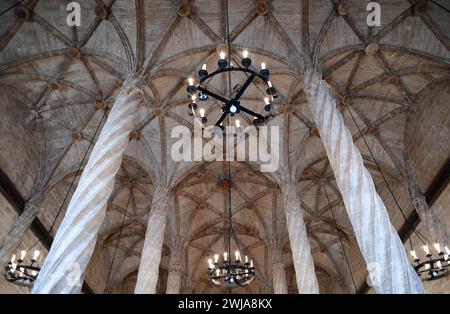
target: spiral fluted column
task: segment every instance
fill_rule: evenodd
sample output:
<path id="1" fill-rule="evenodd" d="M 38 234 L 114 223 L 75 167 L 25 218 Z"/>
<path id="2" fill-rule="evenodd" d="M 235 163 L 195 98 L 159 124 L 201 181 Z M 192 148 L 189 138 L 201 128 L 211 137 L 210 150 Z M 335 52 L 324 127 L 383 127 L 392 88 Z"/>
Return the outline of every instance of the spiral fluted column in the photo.
<path id="1" fill-rule="evenodd" d="M 283 262 L 279 262 L 277 263 L 273 263 L 272 271 L 273 281 L 273 289 L 275 294 L 287 294 L 288 292 L 286 278 L 285 270 L 285 266 Z"/>
<path id="2" fill-rule="evenodd" d="M 332 168 L 359 246 L 365 261 L 368 267 L 371 283 L 377 293 L 425 293 L 422 284 L 407 258 L 403 245 L 395 229 L 390 222 L 387 211 L 375 188 L 371 175 L 365 167 L 360 152 L 353 142 L 352 135 L 345 125 L 341 114 L 337 107 L 329 86 L 325 81 L 321 80 L 321 76 L 318 72 L 312 71 L 305 75 L 305 88 L 313 116 Z"/>
<path id="3" fill-rule="evenodd" d="M 180 292 L 182 276 L 183 268 L 182 266 L 178 264 L 179 265 L 171 265 L 169 266 L 167 283 L 166 294 L 179 294 Z"/>
<path id="4" fill-rule="evenodd" d="M 153 195 L 152 205 L 148 222 L 141 258 L 135 290 L 135 294 L 155 294 L 158 279 L 164 235 L 167 219 L 167 208 L 170 195 L 169 193 L 169 189 L 164 187 L 157 187 Z"/>
<path id="5" fill-rule="evenodd" d="M 405 152 L 405 166 L 408 188 L 409 194 L 411 198 L 413 207 L 417 213 L 420 219 L 424 226 L 424 230 L 429 234 L 433 243 L 438 243 L 442 245 L 448 245 L 448 235 L 443 224 L 436 216 L 436 214 L 428 203 L 425 196 L 421 192 L 414 179 L 410 166 L 410 160 Z"/>
<path id="6" fill-rule="evenodd" d="M 295 188 L 295 184 L 291 182 L 283 185 L 282 190 L 283 200 L 287 225 L 295 270 L 298 290 L 300 294 L 319 294 L 319 287 L 317 279 L 309 241 L 307 234 L 306 226 L 304 222 L 302 210 L 300 206 L 300 201 L 297 192 Z"/>
<path id="7" fill-rule="evenodd" d="M 93 252 L 96 242 L 99 230 L 105 215 L 107 203 L 113 189 L 116 175 L 122 162 L 124 152 L 129 142 L 129 135 L 135 125 L 135 119 L 139 105 L 142 100 L 141 91 L 138 87 L 140 80 L 138 76 L 130 75 L 125 81 L 91 154 L 67 209 L 65 216 L 61 224 L 32 291 L 32 293 L 79 293 L 86 269 Z"/>

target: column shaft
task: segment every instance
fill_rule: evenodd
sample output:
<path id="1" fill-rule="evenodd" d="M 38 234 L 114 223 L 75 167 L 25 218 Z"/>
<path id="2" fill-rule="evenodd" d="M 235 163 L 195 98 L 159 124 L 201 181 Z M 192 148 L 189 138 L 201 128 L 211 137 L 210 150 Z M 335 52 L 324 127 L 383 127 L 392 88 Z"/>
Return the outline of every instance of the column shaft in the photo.
<path id="1" fill-rule="evenodd" d="M 181 267 L 170 267 L 169 270 L 167 282 L 166 294 L 179 294 L 180 292 L 182 275 L 182 271 Z"/>
<path id="2" fill-rule="evenodd" d="M 280 263 L 273 263 L 272 273 L 273 279 L 273 285 L 274 293 L 277 294 L 287 294 L 288 292 L 286 278 L 285 270 L 285 266 L 283 262 L 278 262 Z"/>
<path id="3" fill-rule="evenodd" d="M 300 294 L 319 294 L 319 288 L 315 270 L 305 223 L 304 222 L 302 209 L 300 207 L 300 202 L 293 182 L 284 186 L 282 190 L 287 225 L 295 270 L 298 289 Z"/>
<path id="4" fill-rule="evenodd" d="M 402 243 L 396 231 L 390 222 L 387 211 L 375 188 L 371 175 L 365 167 L 360 152 L 353 142 L 352 135 L 344 123 L 341 113 L 337 108 L 329 87 L 327 83 L 320 79 L 320 73 L 308 73 L 305 77 L 305 87 L 313 116 L 332 168 L 359 246 L 368 268 L 372 285 L 377 293 L 425 293 L 421 282 L 408 260 Z"/>
<path id="5" fill-rule="evenodd" d="M 169 198 L 169 189 L 161 187 L 157 188 L 153 196 L 152 204 L 142 253 L 135 290 L 135 294 L 155 294 L 159 275 L 159 271 L 162 249 L 167 218 L 167 206 Z"/>
<path id="6" fill-rule="evenodd" d="M 129 135 L 135 125 L 135 117 L 141 100 L 140 91 L 136 86 L 139 82 L 137 77 L 131 76 L 125 81 L 91 154 L 67 209 L 65 216 L 61 224 L 33 289 L 32 293 L 79 293 L 86 268 L 93 253 L 99 230 L 105 215 L 107 203 L 113 189 L 116 175 L 122 162 L 124 152 L 129 142 Z"/>

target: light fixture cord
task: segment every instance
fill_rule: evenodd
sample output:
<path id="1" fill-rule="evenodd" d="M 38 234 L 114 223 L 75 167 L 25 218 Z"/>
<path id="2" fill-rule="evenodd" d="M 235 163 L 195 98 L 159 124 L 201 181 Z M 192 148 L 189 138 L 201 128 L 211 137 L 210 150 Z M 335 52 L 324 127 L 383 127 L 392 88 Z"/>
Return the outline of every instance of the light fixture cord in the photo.
<path id="1" fill-rule="evenodd" d="M 360 135 L 364 142 L 381 175 L 391 195 L 394 200 L 396 205 L 401 213 L 406 223 L 407 219 L 407 218 L 394 193 L 382 170 L 369 145 L 365 138 L 365 137 L 351 110 L 350 110 L 349 106 L 346 106 L 347 110 L 349 113 L 352 119 L 358 130 Z M 421 237 L 431 244 L 431 242 L 422 234 L 418 231 L 417 230 L 413 230 L 413 231 L 420 240 L 422 238 Z M 411 250 L 412 248 L 412 244 L 410 240 Z"/>
<path id="2" fill-rule="evenodd" d="M 431 0 L 431 2 L 438 6 L 447 12 L 450 13 L 450 10 L 439 3 L 433 0 Z"/>
<path id="3" fill-rule="evenodd" d="M 353 286 L 355 290 L 355 293 L 358 293 L 355 282 L 352 270 L 349 262 L 340 232 L 338 226 L 334 213 L 333 209 L 331 205 L 329 197 L 325 185 L 323 185 L 323 187 L 328 203 L 329 208 L 331 212 L 334 222 L 335 229 L 338 234 L 339 239 L 343 253 L 347 266 L 349 270 Z"/>
<path id="4" fill-rule="evenodd" d="M 21 0 L 19 1 L 8 8 L 2 12 L 1 11 L 0 16 L 4 15 L 6 13 L 20 4 L 26 0 Z"/>
<path id="5" fill-rule="evenodd" d="M 229 223 L 228 238 L 228 258 L 231 262 L 231 242 L 232 224 L 231 219 L 232 221 L 231 198 L 231 157 L 228 163 L 228 207 L 229 211 L 228 216 Z M 228 67 L 231 67 L 231 49 L 229 23 L 229 5 L 228 0 L 225 0 L 226 14 L 226 41 L 228 49 Z M 231 86 L 231 70 L 228 73 L 228 93 L 230 98 L 232 97 Z M 231 120 L 228 115 L 228 125 L 230 125 Z M 227 150 L 226 157 L 229 153 Z M 225 134 L 228 136 L 230 134 Z"/>
<path id="6" fill-rule="evenodd" d="M 228 244 L 228 250 L 229 260 L 231 260 L 231 243 L 232 223 L 232 219 L 231 196 L 231 161 L 229 161 L 228 168 L 228 197 L 229 217 L 229 225 Z"/>
<path id="7" fill-rule="evenodd" d="M 133 184 L 130 189 L 130 193 L 127 201 L 126 206 L 123 217 L 117 240 L 114 251 L 113 256 L 108 272 L 107 279 L 105 284 L 104 293 L 105 295 L 107 289 L 110 278 L 110 277 L 115 260 L 118 247 L 121 237 L 125 222 L 126 216 L 133 191 Z"/>

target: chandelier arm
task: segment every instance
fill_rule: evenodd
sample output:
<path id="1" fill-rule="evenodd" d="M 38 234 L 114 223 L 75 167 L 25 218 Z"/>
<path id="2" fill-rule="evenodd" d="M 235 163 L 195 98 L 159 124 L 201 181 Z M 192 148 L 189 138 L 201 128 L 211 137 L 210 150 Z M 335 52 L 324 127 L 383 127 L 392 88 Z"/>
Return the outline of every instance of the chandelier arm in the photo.
<path id="1" fill-rule="evenodd" d="M 221 116 L 217 122 L 216 122 L 215 126 L 220 126 L 220 125 L 226 117 L 228 114 L 228 110 L 226 110 Z"/>
<path id="2" fill-rule="evenodd" d="M 253 111 L 243 106 L 240 106 L 239 104 L 238 108 L 242 111 L 248 114 L 263 120 L 264 120 L 268 117 L 263 116 L 260 114 L 256 113 Z"/>
<path id="3" fill-rule="evenodd" d="M 255 75 L 256 74 L 252 73 L 249 78 L 248 78 L 244 84 L 239 90 L 235 97 L 234 97 L 232 101 L 236 101 L 240 99 L 240 98 L 243 94 L 245 91 L 249 86 L 255 77 Z"/>
<path id="4" fill-rule="evenodd" d="M 216 99 L 225 103 L 226 105 L 229 101 L 229 100 L 223 97 L 216 94 L 217 93 L 212 92 L 207 89 L 204 88 L 200 86 L 198 86 L 197 89 L 198 90 Z"/>
<path id="5" fill-rule="evenodd" d="M 211 73 L 210 73 L 206 76 L 204 78 L 200 79 L 200 83 L 202 83 L 209 79 L 210 79 L 218 74 L 226 72 L 243 72 L 253 74 L 254 76 L 259 78 L 267 84 L 267 79 L 266 79 L 260 74 L 259 74 L 251 69 L 238 66 L 236 67 L 229 67 L 221 69 L 219 69 Z"/>

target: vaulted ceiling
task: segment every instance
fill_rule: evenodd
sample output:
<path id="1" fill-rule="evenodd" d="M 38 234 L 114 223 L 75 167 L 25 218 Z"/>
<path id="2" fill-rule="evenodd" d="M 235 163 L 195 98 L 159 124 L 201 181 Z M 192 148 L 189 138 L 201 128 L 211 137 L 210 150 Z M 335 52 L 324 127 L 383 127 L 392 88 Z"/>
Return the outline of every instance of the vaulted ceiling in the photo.
<path id="1" fill-rule="evenodd" d="M 28 0 L 0 17 L 0 93 L 1 147 L 1 168 L 9 174 L 22 194 L 36 201 L 41 210 L 39 218 L 50 228 L 87 152 L 95 141 L 127 73 L 137 69 L 144 70 L 148 87 L 115 188 L 86 279 L 99 293 L 104 291 L 111 262 L 114 258 L 113 272 L 105 290 L 111 292 L 133 292 L 154 186 L 163 178 L 173 186 L 159 285 L 163 288 L 174 236 L 178 234 L 187 239 L 183 289 L 187 292 L 223 292 L 207 281 L 206 262 L 209 255 L 224 250 L 226 227 L 227 167 L 223 162 L 176 163 L 170 157 L 172 128 L 177 125 L 193 126 L 187 110 L 186 78 L 195 74 L 202 64 L 214 69 L 217 58 L 216 47 L 226 39 L 226 0 L 194 0 L 183 2 L 164 0 L 81 0 L 81 27 L 69 27 L 66 23 L 66 1 L 46 0 Z M 394 226 L 399 229 L 405 222 L 380 173 L 381 168 L 406 216 L 412 212 L 405 184 L 404 152 L 412 154 L 414 166 L 419 169 L 421 164 L 407 129 L 407 123 L 429 98 L 423 97 L 431 86 L 439 93 L 448 92 L 450 73 L 450 14 L 433 2 L 400 0 L 393 1 L 381 0 L 382 26 L 371 28 L 366 25 L 366 2 L 357 0 L 278 1 L 247 1 L 227 0 L 233 63 L 240 61 L 242 49 L 248 49 L 255 65 L 265 61 L 271 70 L 271 79 L 281 95 L 275 102 L 274 116 L 267 124 L 281 127 L 282 168 L 295 172 L 321 292 L 353 292 L 365 283 L 366 273 L 363 262 L 302 88 L 302 65 L 318 64 L 334 92 L 347 126 L 351 131 L 390 213 Z M 232 292 L 265 292 L 271 289 L 270 247 L 281 237 L 290 293 L 296 291 L 288 237 L 285 229 L 278 174 L 261 173 L 255 163 L 232 163 L 233 245 L 254 258 L 258 272 L 256 281 L 246 289 Z M 450 152 L 448 147 L 441 147 L 434 153 L 436 160 L 427 166 L 428 179 L 419 182 L 425 190 Z M 264 94 L 256 83 L 245 96 L 246 103 L 257 110 Z M 212 82 L 216 90 L 225 91 L 224 81 Z M 0 1 L 0 12 L 16 1 Z M 217 104 L 203 103 L 214 115 Z M 448 111 L 443 110 L 442 122 L 448 125 Z M 124 226 L 116 254 L 115 249 L 123 220 Z M 242 83 L 242 77 L 234 77 L 232 84 Z M 56 221 L 56 229 L 63 216 L 63 210 Z M 250 123 L 248 118 L 242 117 L 243 124 Z"/>

